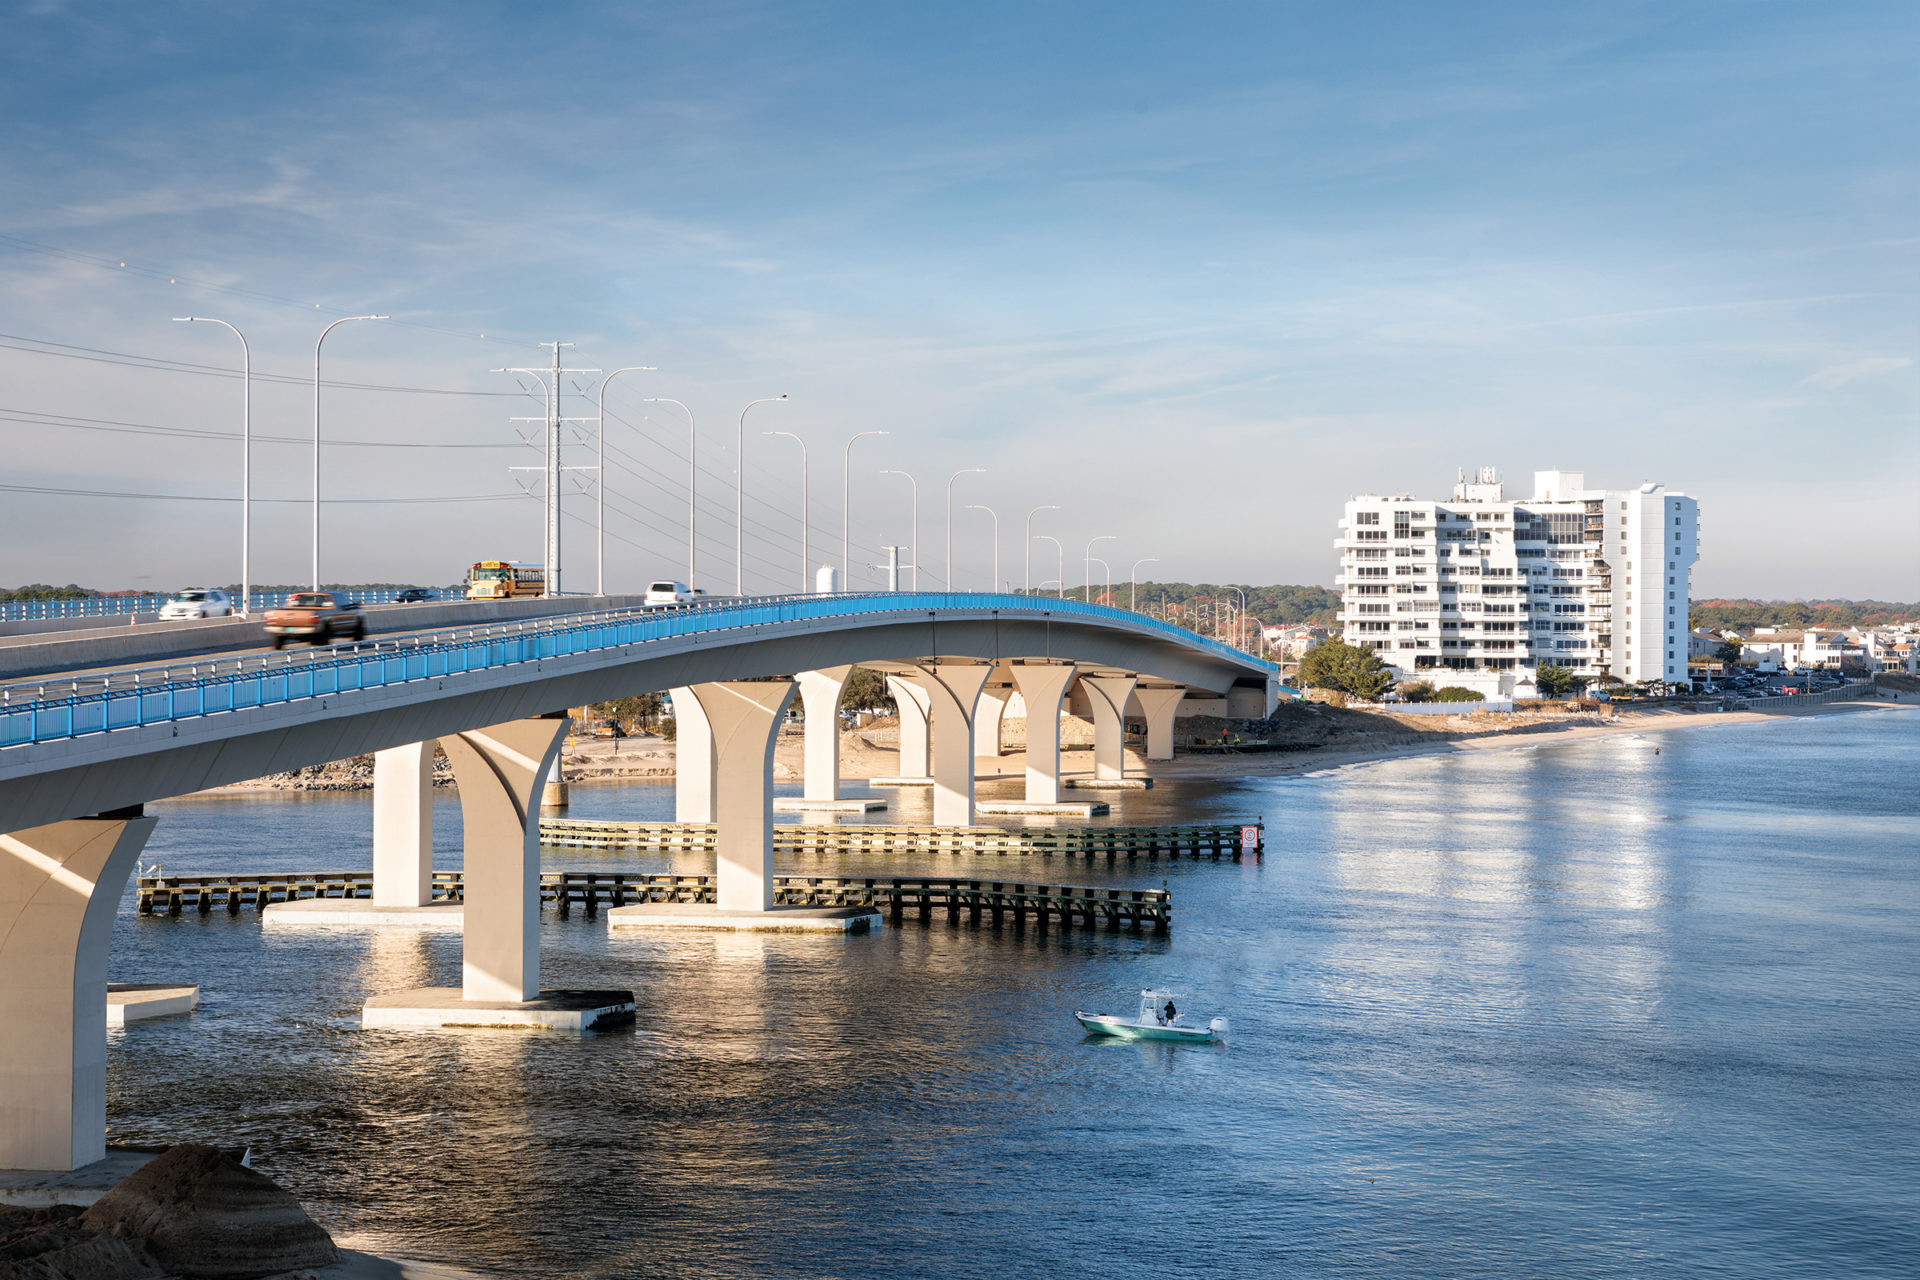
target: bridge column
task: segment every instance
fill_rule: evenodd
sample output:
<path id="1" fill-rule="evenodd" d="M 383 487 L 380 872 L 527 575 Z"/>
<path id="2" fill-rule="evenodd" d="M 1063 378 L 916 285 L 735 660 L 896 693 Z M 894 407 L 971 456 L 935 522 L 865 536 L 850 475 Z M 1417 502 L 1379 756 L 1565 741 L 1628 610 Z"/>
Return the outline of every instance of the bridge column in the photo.
<path id="1" fill-rule="evenodd" d="M 112 927 L 129 875 L 156 822 L 138 808 L 0 834 L 0 1035 L 0 1168 L 57 1171 L 77 1169 L 105 1156 L 105 1090 L 108 951 Z"/>
<path id="2" fill-rule="evenodd" d="M 974 819 L 974 741 L 976 710 L 982 688 L 992 669 L 990 664 L 969 665 L 939 664 L 923 666 L 913 681 L 927 696 L 932 722 L 933 790 L 933 824 L 948 826 L 972 826 Z"/>
<path id="3" fill-rule="evenodd" d="M 1026 737 L 1025 802 L 1035 804 L 1060 804 L 1060 717 L 1063 701 L 1077 671 L 1075 663 L 1056 665 L 1013 665 L 1010 670 L 1026 707 Z"/>
<path id="4" fill-rule="evenodd" d="M 880 916 L 870 907 L 774 906 L 772 767 L 779 728 L 797 688 L 793 681 L 711 682 L 676 691 L 697 699 L 711 734 L 715 764 L 716 890 L 714 903 L 644 903 L 614 908 L 606 913 L 611 928 L 682 928 L 736 930 L 820 930 L 863 933 L 880 926 Z"/>
<path id="5" fill-rule="evenodd" d="M 799 673 L 796 677 L 805 710 L 805 750 L 803 796 L 808 801 L 835 801 L 839 799 L 840 765 L 840 740 L 839 707 L 844 689 L 853 667 L 846 665 Z"/>
<path id="6" fill-rule="evenodd" d="M 1091 704 L 1095 735 L 1095 781 L 1119 781 L 1125 779 L 1124 734 L 1125 710 L 1137 680 L 1136 676 L 1082 677 L 1080 682 Z"/>
<path id="7" fill-rule="evenodd" d="M 373 800 L 373 906 L 378 907 L 425 907 L 431 902 L 433 841 L 432 772 L 436 740 L 421 742 L 375 752 Z"/>
<path id="8" fill-rule="evenodd" d="M 983 756 L 997 757 L 1002 754 L 1001 737 L 1003 719 L 1012 694 L 1012 688 L 1003 686 L 990 686 L 983 689 L 978 706 L 975 749 Z"/>
<path id="9" fill-rule="evenodd" d="M 1146 747 L 1145 758 L 1150 761 L 1172 760 L 1174 752 L 1174 732 L 1177 709 L 1187 690 L 1181 686 L 1165 687 L 1140 685 L 1134 690 L 1133 697 L 1140 707 L 1146 724 Z"/>
<path id="10" fill-rule="evenodd" d="M 715 768 L 712 732 L 698 697 L 690 687 L 677 687 L 668 692 L 675 718 L 675 818 L 676 822 L 706 824 L 714 822 Z"/>
<path id="11" fill-rule="evenodd" d="M 921 779 L 930 777 L 929 762 L 930 758 L 928 722 L 930 703 L 927 693 L 912 678 L 890 675 L 885 680 L 894 699 L 899 721 L 899 777 L 903 779 Z"/>
<path id="12" fill-rule="evenodd" d="M 462 1000 L 528 1002 L 540 994 L 538 813 L 541 790 L 568 732 L 569 720 L 563 714 L 510 722 L 441 739 L 453 766 L 463 815 L 465 924 Z"/>

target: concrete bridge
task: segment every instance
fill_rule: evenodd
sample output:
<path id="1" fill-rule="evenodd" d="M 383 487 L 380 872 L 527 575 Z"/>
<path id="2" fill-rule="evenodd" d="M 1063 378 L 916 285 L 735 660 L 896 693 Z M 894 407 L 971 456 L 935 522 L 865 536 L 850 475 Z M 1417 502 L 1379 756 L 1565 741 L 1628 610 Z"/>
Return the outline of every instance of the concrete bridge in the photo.
<path id="1" fill-rule="evenodd" d="M 1027 800 L 1039 807 L 1060 801 L 1058 711 L 1075 688 L 1091 707 L 1100 772 L 1117 775 L 1125 718 L 1146 720 L 1149 759 L 1171 755 L 1174 712 L 1187 693 L 1222 699 L 1235 715 L 1267 715 L 1277 698 L 1272 666 L 1144 615 L 1045 597 L 954 592 L 726 599 L 686 608 L 579 613 L 512 625 L 453 629 L 306 653 L 178 662 L 166 668 L 83 673 L 0 695 L 0 1026 L 0 1169 L 76 1169 L 104 1155 L 107 948 L 130 872 L 156 822 L 145 803 L 273 773 L 373 752 L 375 907 L 407 912 L 427 904 L 432 874 L 430 772 L 436 742 L 452 761 L 464 819 L 464 1001 L 495 1006 L 540 998 L 538 802 L 567 732 L 566 708 L 648 691 L 671 690 L 678 723 L 678 818 L 717 824 L 718 909 L 726 913 L 773 913 L 771 766 L 776 733 L 797 690 L 808 710 L 806 798 L 826 804 L 838 799 L 838 701 L 854 664 L 886 670 L 902 713 L 902 777 L 929 780 L 936 824 L 972 823 L 975 738 L 1018 690 L 1028 713 Z"/>

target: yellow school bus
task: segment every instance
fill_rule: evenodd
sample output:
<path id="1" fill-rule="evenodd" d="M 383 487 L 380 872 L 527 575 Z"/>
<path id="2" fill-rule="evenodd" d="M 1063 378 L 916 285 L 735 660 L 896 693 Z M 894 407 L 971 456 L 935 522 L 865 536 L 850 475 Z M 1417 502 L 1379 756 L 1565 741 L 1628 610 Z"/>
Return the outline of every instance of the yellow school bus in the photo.
<path id="1" fill-rule="evenodd" d="M 539 564 L 493 560 L 483 560 L 472 565 L 468 577 L 467 598 L 476 600 L 539 596 L 544 594 L 544 567 Z"/>

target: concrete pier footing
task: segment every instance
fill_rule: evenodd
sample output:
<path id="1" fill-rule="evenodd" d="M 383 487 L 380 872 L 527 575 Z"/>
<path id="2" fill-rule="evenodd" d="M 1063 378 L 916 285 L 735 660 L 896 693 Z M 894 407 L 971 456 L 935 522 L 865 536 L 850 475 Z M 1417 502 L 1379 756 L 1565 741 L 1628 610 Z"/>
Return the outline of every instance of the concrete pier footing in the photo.
<path id="1" fill-rule="evenodd" d="M 260 913 L 264 924 L 303 926 L 329 926 L 463 928 L 465 916 L 464 903 L 444 902 L 415 906 L 381 906 L 376 901 L 363 898 L 309 898 L 271 904 Z"/>
<path id="2" fill-rule="evenodd" d="M 370 998 L 363 1003 L 362 1026 L 369 1029 L 494 1028 L 580 1032 L 632 1020 L 636 1007 L 631 990 L 541 990 L 532 1000 L 464 1000 L 462 988 L 418 988 Z"/>
<path id="3" fill-rule="evenodd" d="M 1151 789 L 1154 784 L 1152 778 L 1136 775 L 1122 778 L 1080 777 L 1066 779 L 1063 784 L 1067 789 L 1082 790 L 1115 791 L 1131 791 Z"/>
<path id="4" fill-rule="evenodd" d="M 774 812 L 807 813 L 867 813 L 887 810 L 887 801 L 875 798 L 837 799 L 825 800 L 802 797 L 775 797 L 772 802 Z"/>
<path id="5" fill-rule="evenodd" d="M 869 785 L 884 787 L 933 787 L 933 779 L 929 776 L 882 776 L 868 779 Z"/>
<path id="6" fill-rule="evenodd" d="M 0 1206 L 31 1210 L 59 1206 L 90 1206 L 100 1199 L 106 1192 L 163 1152 L 165 1148 L 106 1146 L 102 1157 L 73 1169 L 60 1171 L 0 1170 Z"/>
<path id="7" fill-rule="evenodd" d="M 647 903 L 615 908 L 606 913 L 610 929 L 664 929 L 738 931 L 866 933 L 883 928 L 883 918 L 875 908 L 858 906 L 834 907 L 777 906 L 759 912 L 729 909 L 710 904 L 678 903 Z"/>
<path id="8" fill-rule="evenodd" d="M 135 984 L 109 983 L 107 990 L 107 1023 L 109 1027 L 124 1026 L 128 1023 L 189 1013 L 199 1005 L 199 986 L 186 984 Z"/>
<path id="9" fill-rule="evenodd" d="M 1111 806 L 1101 801 L 1057 802 L 1052 803 L 1005 800 L 976 800 L 975 808 L 977 813 L 989 815 L 1046 815 L 1085 818 L 1108 814 Z"/>

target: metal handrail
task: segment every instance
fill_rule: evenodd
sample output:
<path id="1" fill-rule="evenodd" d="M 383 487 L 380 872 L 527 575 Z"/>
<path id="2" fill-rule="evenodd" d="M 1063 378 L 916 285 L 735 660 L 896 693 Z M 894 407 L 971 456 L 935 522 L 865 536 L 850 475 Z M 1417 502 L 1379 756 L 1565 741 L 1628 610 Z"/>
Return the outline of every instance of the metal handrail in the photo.
<path id="1" fill-rule="evenodd" d="M 630 608 L 465 628 L 294 653 L 277 653 L 222 660 L 203 656 L 184 663 L 61 680 L 67 690 L 51 694 L 48 682 L 0 687 L 0 749 L 34 744 L 456 675 L 667 640 L 774 624 L 878 614 L 1007 613 L 1045 617 L 1065 615 L 1098 619 L 1223 657 L 1265 674 L 1277 668 L 1240 650 L 1146 615 L 1070 599 L 1001 593 L 877 592 L 724 598 L 662 608 Z"/>
<path id="2" fill-rule="evenodd" d="M 173 597 L 167 594 L 145 593 L 141 594 L 0 601 L 0 622 L 37 621 L 82 617 L 110 617 L 155 612 Z M 330 591 L 343 603 L 392 603 L 403 588 Z M 276 607 L 284 602 L 287 592 L 252 591 L 248 608 L 254 610 Z M 442 588 L 426 588 L 432 593 L 431 604 L 465 599 L 464 594 L 450 594 Z"/>

